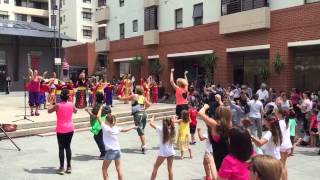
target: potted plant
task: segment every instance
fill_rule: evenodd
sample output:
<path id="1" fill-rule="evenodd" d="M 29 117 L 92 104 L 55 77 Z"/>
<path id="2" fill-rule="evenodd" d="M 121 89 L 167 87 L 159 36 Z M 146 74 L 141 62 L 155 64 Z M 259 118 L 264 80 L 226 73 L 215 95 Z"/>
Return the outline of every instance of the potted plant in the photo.
<path id="1" fill-rule="evenodd" d="M 268 80 L 269 76 L 269 72 L 268 65 L 266 64 L 264 65 L 262 65 L 259 69 L 259 73 L 263 81 L 266 82 Z"/>
<path id="2" fill-rule="evenodd" d="M 159 80 L 159 76 L 161 75 L 163 68 L 161 64 L 159 59 L 156 59 L 150 62 L 150 68 L 152 75 L 154 75 L 155 76 L 157 80 Z"/>
<path id="3" fill-rule="evenodd" d="M 215 53 L 213 53 L 205 55 L 204 60 L 202 63 L 202 66 L 205 70 L 205 76 L 208 82 L 213 82 L 214 75 L 214 71 L 216 66 L 217 59 L 218 59 Z"/>
<path id="4" fill-rule="evenodd" d="M 282 61 L 281 57 L 279 53 L 277 53 L 275 59 L 275 61 L 273 63 L 274 69 L 277 74 L 280 74 L 282 71 L 284 67 L 284 63 Z"/>

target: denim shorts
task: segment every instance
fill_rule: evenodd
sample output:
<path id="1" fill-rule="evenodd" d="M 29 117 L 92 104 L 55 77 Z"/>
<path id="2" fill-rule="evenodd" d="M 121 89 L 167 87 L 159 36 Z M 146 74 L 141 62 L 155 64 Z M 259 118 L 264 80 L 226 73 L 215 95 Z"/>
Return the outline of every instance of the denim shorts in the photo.
<path id="1" fill-rule="evenodd" d="M 119 160 L 121 156 L 121 154 L 120 150 L 113 150 L 109 149 L 111 150 L 106 150 L 106 151 L 105 155 L 104 160 Z"/>

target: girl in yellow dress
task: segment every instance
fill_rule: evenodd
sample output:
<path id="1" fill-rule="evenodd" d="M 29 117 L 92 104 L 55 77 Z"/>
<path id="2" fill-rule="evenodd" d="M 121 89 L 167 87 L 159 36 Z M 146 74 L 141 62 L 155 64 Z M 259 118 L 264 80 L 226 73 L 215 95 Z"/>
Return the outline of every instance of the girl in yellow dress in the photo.
<path id="1" fill-rule="evenodd" d="M 183 159 L 184 157 L 184 151 L 186 151 L 188 150 L 190 155 L 190 159 L 192 159 L 192 155 L 191 150 L 189 145 L 190 133 L 190 129 L 189 124 L 190 120 L 189 113 L 187 110 L 183 110 L 181 113 L 181 117 L 183 118 L 178 120 L 175 122 L 179 123 L 179 130 L 177 142 L 177 146 L 181 153 L 180 159 Z"/>

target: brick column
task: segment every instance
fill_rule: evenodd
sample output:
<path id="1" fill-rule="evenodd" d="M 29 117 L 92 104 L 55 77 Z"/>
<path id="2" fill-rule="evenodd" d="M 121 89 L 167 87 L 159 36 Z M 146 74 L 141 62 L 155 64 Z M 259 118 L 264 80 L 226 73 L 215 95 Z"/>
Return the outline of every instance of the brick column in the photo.
<path id="1" fill-rule="evenodd" d="M 233 83 L 233 68 L 231 59 L 229 55 L 223 49 L 219 49 L 216 51 L 217 61 L 216 66 L 214 74 L 214 82 L 215 84 L 219 84 L 223 86 L 227 86 Z"/>

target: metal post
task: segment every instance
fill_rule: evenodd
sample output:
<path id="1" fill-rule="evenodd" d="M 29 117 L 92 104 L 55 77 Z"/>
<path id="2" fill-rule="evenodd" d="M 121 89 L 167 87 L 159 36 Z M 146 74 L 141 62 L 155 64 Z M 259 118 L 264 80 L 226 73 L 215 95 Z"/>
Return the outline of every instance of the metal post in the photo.
<path id="1" fill-rule="evenodd" d="M 56 40 L 56 18 L 55 14 L 56 4 L 56 0 L 51 0 L 52 6 L 52 13 L 54 14 L 52 14 L 54 18 L 53 26 L 54 34 L 54 57 L 55 59 L 57 55 L 56 52 L 56 43 L 57 45 Z M 57 69 L 56 68 L 55 61 L 54 63 L 54 71 L 55 73 Z"/>
<path id="2" fill-rule="evenodd" d="M 61 5 L 61 0 L 59 0 L 58 15 L 58 20 L 59 18 L 58 23 L 59 21 L 58 26 L 58 57 L 61 58 L 61 44 L 60 29 L 61 31 L 60 27 L 61 21 L 60 23 L 61 19 L 60 17 L 61 15 L 60 10 L 61 12 L 61 7 L 62 3 Z M 61 75 L 61 67 L 63 66 L 59 65 L 58 66 L 58 75 L 59 79 Z"/>

